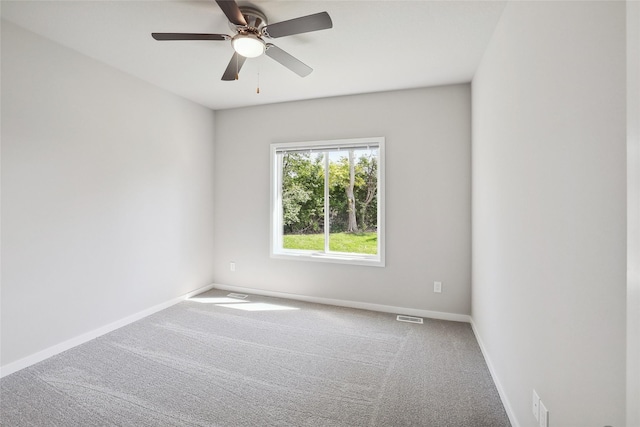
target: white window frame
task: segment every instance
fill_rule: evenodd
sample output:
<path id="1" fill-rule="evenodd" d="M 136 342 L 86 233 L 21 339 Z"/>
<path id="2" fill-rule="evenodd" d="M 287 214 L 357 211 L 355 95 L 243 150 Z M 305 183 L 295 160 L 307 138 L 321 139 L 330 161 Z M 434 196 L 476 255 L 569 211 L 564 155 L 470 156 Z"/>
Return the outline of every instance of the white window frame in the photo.
<path id="1" fill-rule="evenodd" d="M 317 141 L 281 143 L 273 143 L 270 147 L 271 158 L 270 205 L 270 222 L 271 226 L 270 241 L 270 256 L 274 258 L 309 261 L 385 267 L 385 137 L 372 137 L 370 138 L 363 138 Z M 325 148 L 329 150 L 355 148 L 359 147 L 366 148 L 374 145 L 378 147 L 378 174 L 377 203 L 378 208 L 377 217 L 377 255 L 329 252 L 327 247 L 329 227 L 325 227 L 325 251 L 318 251 L 283 248 L 282 175 L 282 157 L 277 154 L 286 151 L 315 150 Z M 328 185 L 325 181 L 325 203 L 328 203 Z"/>

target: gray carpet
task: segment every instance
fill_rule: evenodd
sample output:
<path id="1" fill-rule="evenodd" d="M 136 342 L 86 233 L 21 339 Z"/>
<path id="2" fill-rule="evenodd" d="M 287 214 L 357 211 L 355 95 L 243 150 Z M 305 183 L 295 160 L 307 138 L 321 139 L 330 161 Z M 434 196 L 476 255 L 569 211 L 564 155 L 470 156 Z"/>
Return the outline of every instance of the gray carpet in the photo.
<path id="1" fill-rule="evenodd" d="M 199 296 L 198 301 L 186 301 L 0 380 L 0 426 L 375 426 L 510 426 L 509 422 L 469 324 L 425 319 L 424 325 L 396 322 L 395 315 L 256 296 L 226 306 L 215 304 L 215 298 L 225 297 L 228 292 L 213 290 Z M 286 310 L 272 310 L 274 305 L 290 308 Z M 264 309 L 259 311 L 246 311 L 239 308 Z"/>

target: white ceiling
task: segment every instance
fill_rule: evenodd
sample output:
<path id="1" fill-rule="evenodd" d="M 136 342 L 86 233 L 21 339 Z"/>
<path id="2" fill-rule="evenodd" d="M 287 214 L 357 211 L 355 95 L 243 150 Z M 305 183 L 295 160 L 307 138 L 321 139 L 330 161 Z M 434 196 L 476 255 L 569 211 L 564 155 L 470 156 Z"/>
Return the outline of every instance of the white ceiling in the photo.
<path id="1" fill-rule="evenodd" d="M 1 1 L 2 18 L 176 94 L 213 109 L 222 109 L 295 100 L 467 82 L 471 80 L 501 14 L 505 1 L 366 1 L 238 1 L 238 5 L 251 5 L 262 10 L 272 23 L 327 10 L 333 21 L 333 29 L 275 39 L 271 41 L 315 70 L 303 79 L 267 56 L 247 60 L 241 72 L 239 81 L 220 81 L 233 52 L 229 41 L 183 41 L 161 42 L 151 39 L 150 32 L 231 33 L 225 16 L 214 1 L 55 1 Z M 259 79 L 260 94 L 255 93 Z"/>

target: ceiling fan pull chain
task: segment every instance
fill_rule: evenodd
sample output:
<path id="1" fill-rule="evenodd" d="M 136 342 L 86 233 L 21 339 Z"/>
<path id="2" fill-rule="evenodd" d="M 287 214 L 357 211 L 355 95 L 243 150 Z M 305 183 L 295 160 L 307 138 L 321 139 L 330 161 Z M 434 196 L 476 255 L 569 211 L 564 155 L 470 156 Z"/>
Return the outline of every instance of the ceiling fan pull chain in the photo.
<path id="1" fill-rule="evenodd" d="M 257 81 L 257 86 L 256 93 L 259 94 L 260 92 L 260 65 L 258 64 Z"/>

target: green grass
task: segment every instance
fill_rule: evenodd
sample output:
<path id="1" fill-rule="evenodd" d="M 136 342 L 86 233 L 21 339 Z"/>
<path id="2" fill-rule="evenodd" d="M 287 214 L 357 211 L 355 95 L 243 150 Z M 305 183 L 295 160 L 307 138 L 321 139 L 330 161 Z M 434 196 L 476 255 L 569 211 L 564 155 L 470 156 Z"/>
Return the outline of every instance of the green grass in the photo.
<path id="1" fill-rule="evenodd" d="M 366 232 L 362 233 L 330 233 L 330 251 L 341 252 L 371 254 L 377 254 L 377 233 L 373 232 Z M 284 235 L 283 248 L 290 249 L 315 250 L 320 251 L 324 250 L 324 234 L 291 234 L 289 235 Z"/>

